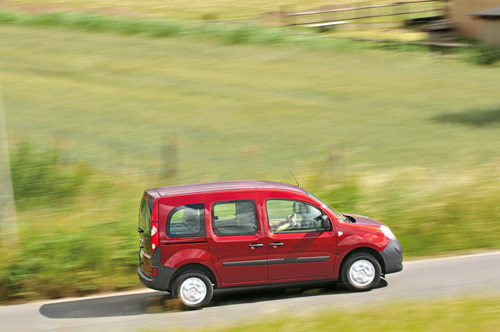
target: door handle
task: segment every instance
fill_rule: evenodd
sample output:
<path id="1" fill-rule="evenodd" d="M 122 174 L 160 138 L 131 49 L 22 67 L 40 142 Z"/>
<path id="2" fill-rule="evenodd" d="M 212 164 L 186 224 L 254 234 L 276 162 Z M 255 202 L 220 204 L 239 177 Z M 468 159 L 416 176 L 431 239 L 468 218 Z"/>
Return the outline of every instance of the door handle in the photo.
<path id="1" fill-rule="evenodd" d="M 249 247 L 253 249 L 259 247 L 263 247 L 263 244 L 253 243 L 254 244 L 250 244 Z"/>
<path id="2" fill-rule="evenodd" d="M 275 248 L 280 247 L 278 246 L 283 246 L 284 244 L 280 242 L 273 242 L 275 243 L 270 243 L 269 246 L 271 246 Z"/>

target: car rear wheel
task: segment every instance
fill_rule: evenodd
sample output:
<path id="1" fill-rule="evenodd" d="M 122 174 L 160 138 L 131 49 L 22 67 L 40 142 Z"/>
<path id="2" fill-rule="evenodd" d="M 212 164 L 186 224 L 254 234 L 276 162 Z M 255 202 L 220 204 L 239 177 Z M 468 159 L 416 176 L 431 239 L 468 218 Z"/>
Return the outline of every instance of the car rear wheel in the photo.
<path id="1" fill-rule="evenodd" d="M 179 299 L 183 304 L 185 306 L 189 308 L 199 308 L 207 305 L 211 301 L 213 294 L 213 286 L 211 281 L 204 273 L 197 271 L 187 271 L 179 276 L 175 281 L 173 287 L 173 296 Z"/>
<path id="2" fill-rule="evenodd" d="M 347 259 L 342 266 L 341 273 L 341 279 L 347 288 L 353 291 L 366 291 L 371 289 L 378 285 L 381 275 L 381 268 L 379 263 L 372 255 L 365 253 L 357 253 L 347 258 Z"/>

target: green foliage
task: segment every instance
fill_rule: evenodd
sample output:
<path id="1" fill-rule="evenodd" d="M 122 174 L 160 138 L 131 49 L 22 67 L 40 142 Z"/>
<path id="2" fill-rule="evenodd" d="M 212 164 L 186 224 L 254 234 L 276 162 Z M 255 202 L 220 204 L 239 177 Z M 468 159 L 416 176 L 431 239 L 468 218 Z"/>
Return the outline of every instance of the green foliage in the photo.
<path id="1" fill-rule="evenodd" d="M 23 301 L 44 298 L 54 298 L 85 295 L 102 291 L 115 291 L 137 286 L 138 280 L 136 276 L 137 264 L 137 246 L 138 240 L 136 231 L 139 189 L 134 188 L 134 195 L 130 195 L 130 184 L 114 182 L 108 173 L 97 176 L 95 172 L 85 183 L 85 191 L 75 194 L 71 202 L 56 200 L 59 204 L 56 210 L 50 203 L 47 207 L 40 204 L 18 211 L 20 243 L 1 248 L 0 275 L 0 302 Z"/>
<path id="2" fill-rule="evenodd" d="M 468 62 L 479 65 L 486 66 L 492 65 L 496 63 L 496 62 L 500 60 L 500 47 L 492 45 L 484 44 L 480 44 L 473 47 L 465 52 L 465 58 Z"/>
<path id="3" fill-rule="evenodd" d="M 105 31 L 126 34 L 142 34 L 157 37 L 189 36 L 195 38 L 204 38 L 209 37 L 230 44 L 258 43 L 263 44 L 274 44 L 286 41 L 292 41 L 293 37 L 289 30 L 281 28 L 271 28 L 245 23 L 226 24 L 214 23 L 199 24 L 168 20 L 128 18 L 124 17 L 120 18 L 86 13 L 65 13 L 61 12 L 44 14 L 24 14 L 0 10 L 0 24 L 43 26 L 55 26 L 90 31 Z"/>
<path id="4" fill-rule="evenodd" d="M 396 43 L 392 42 L 376 43 L 368 41 L 362 41 L 346 38 L 325 38 L 313 32 L 284 27 L 278 28 L 246 23 L 234 23 L 230 24 L 206 22 L 202 24 L 184 21 L 148 19 L 125 17 L 115 17 L 86 13 L 71 12 L 67 13 L 63 12 L 40 14 L 26 14 L 0 10 L 0 24 L 22 25 L 29 26 L 50 26 L 97 32 L 113 32 L 128 35 L 141 34 L 156 37 L 189 37 L 195 39 L 204 39 L 208 38 L 229 44 L 261 44 L 266 45 L 283 44 L 294 45 L 314 49 L 320 48 L 341 51 L 350 51 L 370 48 L 393 51 L 408 51 L 424 53 L 430 52 L 427 47 L 404 43 Z M 491 55 L 495 53 L 482 51 L 478 53 Z"/>
<path id="5" fill-rule="evenodd" d="M 78 190 L 84 185 L 85 181 L 90 175 L 88 166 L 84 163 L 80 163 L 72 165 L 62 162 L 61 157 L 61 152 L 57 149 L 53 148 L 45 151 L 37 151 L 29 142 L 23 142 L 13 152 L 11 158 L 11 168 L 13 185 L 17 208 L 22 209 L 30 208 L 34 204 L 43 204 L 54 205 L 61 201 L 67 201 L 78 194 Z"/>
<path id="6" fill-rule="evenodd" d="M 318 190 L 321 194 L 320 199 L 333 207 L 340 212 L 341 211 L 347 213 L 355 213 L 359 209 L 359 205 L 362 199 L 363 199 L 361 189 L 358 183 L 358 179 L 356 177 L 352 176 L 347 179 L 340 182 L 340 183 L 329 189 L 322 188 L 318 188 Z M 313 189 L 307 189 L 312 192 L 316 191 Z"/>
<path id="7" fill-rule="evenodd" d="M 0 264 L 0 302 L 42 298 L 57 298 L 71 296 L 80 296 L 107 290 L 119 290 L 137 284 L 135 273 L 137 261 L 130 259 L 138 253 L 131 253 L 131 247 L 120 245 L 124 243 L 133 243 L 133 238 L 129 237 L 118 236 L 107 229 L 108 236 L 97 234 L 76 224 L 61 225 L 59 221 L 41 226 L 24 227 L 20 230 L 27 233 L 18 249 L 2 250 L 3 260 Z M 33 225 L 39 220 L 33 220 Z"/>
<path id="8" fill-rule="evenodd" d="M 411 257 L 479 248 L 498 248 L 500 235 L 500 183 L 497 169 L 492 166 L 476 171 L 470 171 L 466 174 L 449 175 L 442 177 L 425 170 L 409 170 L 408 174 L 400 173 L 388 175 L 377 183 L 371 183 L 376 179 L 376 175 L 359 176 L 339 184 L 335 189 L 318 189 L 318 196 L 327 203 L 345 213 L 355 213 L 370 216 L 390 226 L 403 245 L 405 257 Z"/>
<path id="9" fill-rule="evenodd" d="M 21 243 L 16 247 L 3 248 L 0 252 L 4 260 L 0 261 L 0 302 L 7 302 L 43 298 L 53 298 L 84 295 L 97 292 L 125 289 L 139 285 L 136 275 L 137 263 L 137 217 L 139 200 L 142 189 L 159 184 L 149 184 L 143 179 L 117 174 L 113 176 L 95 173 L 85 184 L 85 188 L 73 202 L 58 205 L 58 209 L 42 206 L 19 213 Z M 389 225 L 403 245 L 405 258 L 417 256 L 482 248 L 498 248 L 500 229 L 500 183 L 495 168 L 491 167 L 461 175 L 457 174 L 444 178 L 434 175 L 427 170 L 416 170 L 386 175 L 379 180 L 375 174 L 352 175 L 334 185 L 317 184 L 314 189 L 303 182 L 304 187 L 341 212 L 368 215 Z"/>
<path id="10" fill-rule="evenodd" d="M 19 24 L 20 21 L 21 23 L 21 14 L 11 11 L 2 11 L 4 10 L 0 11 L 0 23 L 3 24 Z"/>

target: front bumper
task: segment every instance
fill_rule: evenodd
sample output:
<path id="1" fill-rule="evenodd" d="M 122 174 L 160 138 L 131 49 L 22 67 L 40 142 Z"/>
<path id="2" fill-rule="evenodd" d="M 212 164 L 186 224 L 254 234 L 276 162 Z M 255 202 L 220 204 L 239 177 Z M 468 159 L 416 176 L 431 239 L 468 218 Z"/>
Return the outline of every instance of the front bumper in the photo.
<path id="1" fill-rule="evenodd" d="M 386 274 L 402 271 L 403 267 L 402 247 L 399 241 L 397 240 L 390 240 L 386 247 L 380 253 L 384 261 L 384 269 L 383 273 Z"/>

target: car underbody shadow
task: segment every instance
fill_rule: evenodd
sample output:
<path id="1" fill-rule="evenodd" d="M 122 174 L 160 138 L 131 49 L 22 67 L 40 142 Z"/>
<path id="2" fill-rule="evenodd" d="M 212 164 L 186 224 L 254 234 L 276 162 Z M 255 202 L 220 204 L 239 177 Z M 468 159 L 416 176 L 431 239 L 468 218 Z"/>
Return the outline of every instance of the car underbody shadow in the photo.
<path id="1" fill-rule="evenodd" d="M 277 300 L 291 298 L 316 296 L 323 295 L 339 294 L 352 293 L 340 282 L 319 282 L 319 283 L 292 285 L 279 285 L 255 287 L 246 287 L 235 289 L 219 290 L 215 291 L 211 306 L 220 306 L 245 303 L 250 303 Z M 379 283 L 374 289 L 383 288 L 389 284 L 382 278 Z"/>
<path id="2" fill-rule="evenodd" d="M 159 312 L 164 312 L 164 303 L 172 299 L 171 295 L 163 292 L 146 292 L 148 293 L 136 294 L 120 295 L 88 299 L 65 301 L 41 305 L 39 311 L 42 315 L 48 318 L 85 318 L 100 317 L 121 316 L 136 315 Z"/>
<path id="3" fill-rule="evenodd" d="M 77 318 L 89 318 L 119 316 L 125 316 L 174 312 L 185 310 L 179 300 L 173 299 L 170 294 L 162 292 L 146 292 L 148 293 L 120 295 L 87 299 L 64 301 L 42 305 L 39 310 L 40 314 L 50 319 Z M 327 282 L 320 283 L 247 287 L 216 290 L 209 306 L 222 306 L 246 303 L 251 303 L 322 295 L 343 294 L 351 292 L 340 283 Z M 376 288 L 382 288 L 387 286 L 387 282 L 383 278 Z"/>

